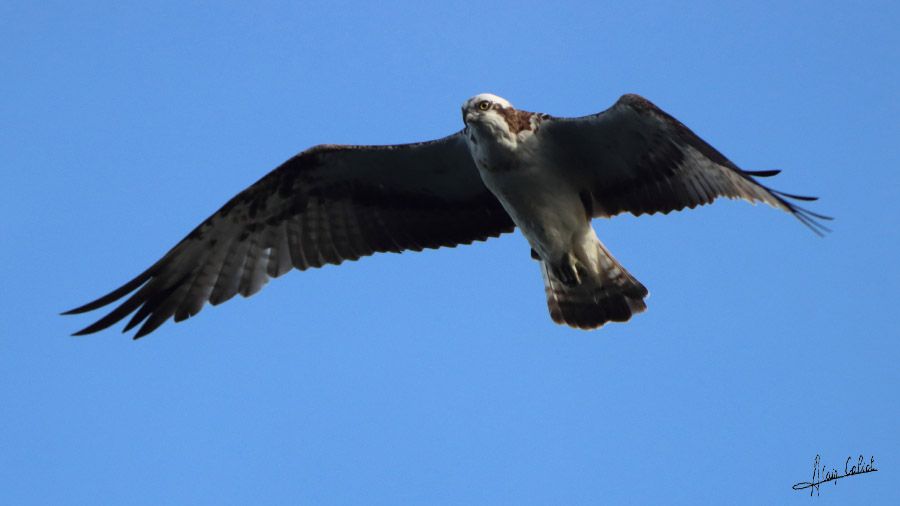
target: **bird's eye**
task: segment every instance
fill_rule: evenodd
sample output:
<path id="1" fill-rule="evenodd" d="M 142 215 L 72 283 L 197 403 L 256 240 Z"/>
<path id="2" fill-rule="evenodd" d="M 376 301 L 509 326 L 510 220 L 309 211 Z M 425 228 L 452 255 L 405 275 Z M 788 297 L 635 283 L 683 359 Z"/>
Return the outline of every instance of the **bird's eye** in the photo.
<path id="1" fill-rule="evenodd" d="M 491 106 L 491 102 L 484 100 L 486 101 L 483 101 L 479 102 L 478 106 L 479 110 L 484 111 L 488 110 Z"/>

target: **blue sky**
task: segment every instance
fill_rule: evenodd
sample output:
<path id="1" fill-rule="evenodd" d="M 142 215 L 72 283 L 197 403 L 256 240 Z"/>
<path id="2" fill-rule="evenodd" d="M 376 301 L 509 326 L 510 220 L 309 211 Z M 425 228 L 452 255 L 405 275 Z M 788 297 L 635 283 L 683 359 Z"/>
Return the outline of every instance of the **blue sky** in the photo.
<path id="1" fill-rule="evenodd" d="M 894 2 L 587 3 L 511 2 L 371 5 L 350 3 L 20 2 L 0 3 L 0 138 L 3 313 L 0 331 L 0 504 L 535 504 L 662 503 L 797 504 L 897 503 L 900 462 L 896 306 L 900 284 L 896 195 L 900 182 L 900 11 Z M 822 197 L 812 209 L 836 216 L 833 234 L 821 240 L 783 212 L 732 201 L 673 215 L 594 221 L 608 248 L 650 289 L 649 310 L 629 322 L 588 333 L 555 326 L 547 314 L 539 271 L 519 233 L 466 248 L 373 257 L 338 267 L 284 275 L 251 299 L 238 298 L 136 342 L 112 329 L 86 338 L 67 337 L 94 317 L 59 317 L 58 313 L 101 295 L 140 272 L 225 201 L 294 153 L 318 143 L 398 143 L 435 138 L 460 129 L 459 105 L 483 90 L 500 94 L 521 108 L 565 116 L 598 112 L 628 91 L 648 96 L 746 169 L 783 169 L 773 187 Z M 832 468 L 861 453 L 875 458 L 881 471 L 823 486 L 817 500 L 790 487 L 809 478 L 816 453 Z"/>

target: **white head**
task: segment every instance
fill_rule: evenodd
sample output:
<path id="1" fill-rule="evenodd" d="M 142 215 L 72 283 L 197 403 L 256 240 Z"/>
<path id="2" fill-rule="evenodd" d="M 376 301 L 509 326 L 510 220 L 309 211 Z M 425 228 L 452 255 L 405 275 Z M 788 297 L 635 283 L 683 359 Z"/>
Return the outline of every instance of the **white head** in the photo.
<path id="1" fill-rule="evenodd" d="M 511 103 L 501 97 L 487 93 L 481 93 L 467 100 L 462 107 L 462 115 L 464 123 L 468 126 L 470 123 L 483 124 L 489 121 L 493 122 L 497 122 L 502 119 L 501 110 L 512 110 L 514 109 Z"/>

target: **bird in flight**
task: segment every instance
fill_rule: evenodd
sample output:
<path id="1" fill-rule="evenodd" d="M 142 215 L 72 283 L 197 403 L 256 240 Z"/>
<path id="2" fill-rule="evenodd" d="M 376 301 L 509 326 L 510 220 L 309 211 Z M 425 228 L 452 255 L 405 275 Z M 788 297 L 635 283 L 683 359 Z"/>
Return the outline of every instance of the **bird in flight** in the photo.
<path id="1" fill-rule="evenodd" d="M 122 332 L 138 327 L 135 340 L 153 331 L 170 318 L 178 322 L 198 314 L 207 301 L 216 306 L 238 294 L 247 297 L 261 289 L 268 280 L 295 268 L 303 271 L 383 252 L 417 251 L 482 241 L 519 228 L 531 246 L 531 256 L 540 263 L 550 315 L 555 322 L 583 329 L 598 328 L 608 322 L 623 322 L 646 308 L 647 289 L 617 261 L 596 236 L 590 220 L 627 212 L 637 215 L 669 212 L 711 203 L 717 196 L 763 203 L 790 213 L 819 235 L 829 230 L 819 221 L 831 219 L 791 202 L 816 200 L 771 189 L 755 179 L 777 175 L 779 170 L 744 171 L 685 126 L 642 96 L 625 94 L 610 108 L 597 114 L 570 119 L 515 109 L 505 98 L 481 93 L 462 104 L 463 130 L 441 139 L 419 143 L 377 146 L 319 145 L 297 154 L 231 199 L 146 270 L 108 295 L 63 314 L 87 313 L 126 298 L 114 310 L 74 335 L 96 333 L 132 315 Z"/>

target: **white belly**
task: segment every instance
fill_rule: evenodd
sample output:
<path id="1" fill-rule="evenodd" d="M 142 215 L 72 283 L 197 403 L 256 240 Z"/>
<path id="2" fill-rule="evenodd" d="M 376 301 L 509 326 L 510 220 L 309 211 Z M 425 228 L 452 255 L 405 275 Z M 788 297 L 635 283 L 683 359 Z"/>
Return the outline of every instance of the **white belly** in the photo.
<path id="1" fill-rule="evenodd" d="M 599 242 L 592 228 L 579 195 L 579 188 L 564 176 L 565 171 L 549 165 L 543 160 L 539 137 L 528 130 L 515 136 L 490 136 L 476 129 L 467 132 L 470 151 L 483 180 L 488 189 L 496 196 L 535 251 L 545 261 L 555 265 L 566 254 L 586 265 L 595 265 Z M 473 140 L 473 134 L 480 137 Z"/>
<path id="2" fill-rule="evenodd" d="M 499 172 L 480 171 L 486 185 L 498 199 L 536 252 L 545 260 L 556 261 L 563 255 L 578 250 L 585 240 L 595 236 L 576 188 L 558 176 L 560 172 L 532 167 L 519 167 L 514 170 Z"/>

